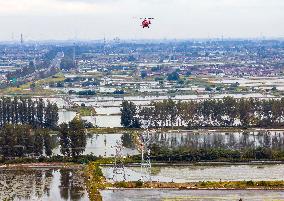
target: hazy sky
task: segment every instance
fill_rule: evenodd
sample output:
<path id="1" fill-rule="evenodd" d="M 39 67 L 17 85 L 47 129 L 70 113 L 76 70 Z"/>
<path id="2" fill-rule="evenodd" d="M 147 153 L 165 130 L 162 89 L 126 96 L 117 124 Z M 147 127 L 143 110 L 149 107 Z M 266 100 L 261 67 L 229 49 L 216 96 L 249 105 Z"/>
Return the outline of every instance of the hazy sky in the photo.
<path id="1" fill-rule="evenodd" d="M 262 36 L 271 37 L 284 37 L 284 0 L 0 0 L 0 40 L 11 40 L 14 34 L 14 39 L 18 41 L 20 33 L 22 32 L 27 40 L 39 40 L 56 39 L 60 40 L 71 39 L 100 39 L 105 36 L 108 39 L 116 37 L 127 39 L 157 38 L 164 39 L 180 38 L 187 39 L 194 38 L 223 37 L 258 37 Z M 139 26 L 141 21 L 133 17 L 156 17 L 150 30 L 144 30 Z"/>

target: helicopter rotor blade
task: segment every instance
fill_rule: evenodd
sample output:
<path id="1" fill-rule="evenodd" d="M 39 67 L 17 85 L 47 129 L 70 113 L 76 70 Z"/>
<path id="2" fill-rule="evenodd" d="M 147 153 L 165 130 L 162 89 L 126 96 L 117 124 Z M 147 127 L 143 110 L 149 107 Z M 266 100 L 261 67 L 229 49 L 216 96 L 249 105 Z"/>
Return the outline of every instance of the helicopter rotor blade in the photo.
<path id="1" fill-rule="evenodd" d="M 137 17 L 133 16 L 135 17 L 132 17 L 132 19 L 144 19 L 146 18 Z"/>

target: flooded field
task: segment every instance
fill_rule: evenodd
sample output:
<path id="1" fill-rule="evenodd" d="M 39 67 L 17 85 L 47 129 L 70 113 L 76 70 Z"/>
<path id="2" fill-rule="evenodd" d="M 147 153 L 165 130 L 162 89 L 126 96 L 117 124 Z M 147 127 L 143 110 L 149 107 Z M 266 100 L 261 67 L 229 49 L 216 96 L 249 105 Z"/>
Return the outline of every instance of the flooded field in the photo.
<path id="1" fill-rule="evenodd" d="M 109 157 L 113 157 L 115 154 L 115 147 L 117 144 L 117 142 L 120 143 L 122 142 L 122 138 L 123 134 L 92 134 L 87 136 L 87 143 L 85 151 L 84 150 L 83 155 L 92 154 L 96 156 Z M 135 155 L 139 154 L 138 150 L 135 149 L 128 146 L 126 147 L 124 146 L 122 150 L 122 154 L 125 156 L 130 155 Z M 60 155 L 60 149 L 59 140 L 55 135 L 54 144 L 57 144 L 56 145 L 53 150 L 53 155 Z"/>
<path id="2" fill-rule="evenodd" d="M 149 136 L 150 140 L 150 144 L 156 144 L 162 147 L 177 148 L 181 147 L 196 148 L 213 148 L 217 147 L 221 148 L 238 150 L 244 148 L 249 148 L 264 147 L 279 150 L 284 150 L 284 131 L 278 130 L 268 130 L 266 131 L 227 132 L 207 131 L 200 131 L 196 132 L 188 131 L 179 132 L 175 131 L 163 132 L 164 133 L 159 132 L 153 133 Z M 96 156 L 110 157 L 115 155 L 115 146 L 117 143 L 122 143 L 124 147 L 122 151 L 122 155 L 136 155 L 140 152 L 136 149 L 130 134 L 89 134 L 87 137 L 86 148 L 83 154 L 92 154 Z M 59 140 L 57 136 L 53 136 L 54 144 L 53 154 L 55 155 L 60 154 Z"/>
<path id="3" fill-rule="evenodd" d="M 122 143 L 122 138 L 123 134 L 96 134 L 92 135 L 88 135 L 87 138 L 87 143 L 86 148 L 83 154 L 85 155 L 88 154 L 92 154 L 96 156 L 109 157 L 111 157 L 115 155 L 115 147 L 117 143 Z M 140 153 L 135 149 L 130 147 L 129 143 L 128 146 L 124 146 L 122 150 L 122 154 L 125 156 L 130 155 L 136 155 Z M 53 153 L 55 155 L 60 155 L 60 146 L 58 145 L 54 148 Z M 56 140 L 55 144 L 56 144 L 60 143 L 58 138 L 54 139 Z"/>
<path id="4" fill-rule="evenodd" d="M 60 110 L 58 113 L 59 117 L 58 124 L 64 123 L 68 123 L 68 122 L 73 120 L 76 115 L 76 112 L 63 110 Z"/>
<path id="5" fill-rule="evenodd" d="M 93 153 L 94 155 L 99 156 L 110 157 L 115 155 L 115 146 L 122 141 L 121 137 L 124 136 L 121 134 L 103 134 L 99 135 L 92 135 L 88 138 L 87 143 L 86 149 L 84 153 L 85 154 L 89 154 Z M 122 154 L 126 156 L 129 155 L 135 155 L 140 153 L 135 149 L 124 147 L 122 150 Z"/>
<path id="6" fill-rule="evenodd" d="M 278 87 L 276 88 L 278 89 L 284 86 L 284 82 L 282 77 L 270 77 L 268 80 L 267 77 L 253 77 L 255 78 L 248 77 L 245 77 L 241 78 L 235 78 L 221 79 L 217 79 L 211 82 L 217 84 L 217 83 L 230 84 L 238 83 L 241 85 L 239 86 L 250 87 L 260 87 L 258 88 L 266 87 L 270 89 L 274 86 Z"/>
<path id="7" fill-rule="evenodd" d="M 90 116 L 82 117 L 83 120 L 88 120 L 86 121 L 93 123 L 91 124 L 98 126 L 96 127 L 105 128 L 109 128 L 122 127 L 120 123 L 121 123 L 121 116 L 117 115 L 110 116 L 108 115 L 102 115 L 93 117 Z"/>
<path id="8" fill-rule="evenodd" d="M 19 200 L 23 201 L 34 200 L 56 200 L 85 201 L 89 200 L 87 194 L 83 176 L 81 170 L 44 168 L 33 168 L 19 169 L 11 168 L 9 169 L 0 169 L 0 200 Z M 245 190 L 194 190 L 159 190 L 155 189 L 143 190 L 142 189 L 136 190 L 132 190 L 105 190 L 101 191 L 103 201 L 125 200 L 126 201 L 143 201 L 152 200 L 156 201 L 169 200 L 217 200 L 234 200 L 238 201 L 240 199 L 253 201 L 260 200 L 284 200 L 284 191 Z M 208 169 L 211 173 L 211 175 L 215 174 L 215 171 Z M 283 169 L 279 168 L 279 173 L 283 172 Z M 231 172 L 235 170 L 227 170 Z M 205 172 L 202 173 L 206 176 Z M 193 172 L 194 175 L 197 172 Z"/>
<path id="9" fill-rule="evenodd" d="M 249 201 L 278 200 L 284 200 L 284 192 L 279 191 L 247 190 L 238 190 L 234 191 L 226 190 L 155 190 L 105 190 L 101 192 L 104 201 L 112 201 L 116 200 L 125 201 L 149 201 L 147 200 L 156 201 L 190 201 L 188 200 L 197 201 L 238 201 L 241 199 L 244 201 Z"/>
<path id="10" fill-rule="evenodd" d="M 34 200 L 76 200 L 85 201 L 89 200 L 85 187 L 84 180 L 79 170 L 57 169 L 51 169 L 47 168 L 37 169 L 29 168 L 31 169 L 0 169 L 0 200 L 19 200 L 23 201 Z"/>
<path id="11" fill-rule="evenodd" d="M 107 115 L 116 114 L 120 114 L 120 107 L 96 107 L 95 109 L 98 115 Z"/>
<path id="12" fill-rule="evenodd" d="M 163 146 L 175 148 L 178 147 L 205 148 L 215 147 L 238 150 L 244 148 L 249 148 L 264 147 L 268 148 L 284 150 L 284 130 L 256 130 L 246 131 L 230 132 L 218 131 L 202 130 L 200 131 L 181 131 L 159 132 L 152 132 L 148 138 L 152 144 L 154 143 Z"/>
<path id="13" fill-rule="evenodd" d="M 256 181 L 269 181 L 284 180 L 284 164 L 277 165 L 239 165 L 217 166 L 211 165 L 213 166 L 178 166 L 156 167 L 151 168 L 151 181 L 170 182 L 184 183 L 187 182 L 212 181 L 241 181 L 245 180 L 247 181 L 251 180 Z M 128 181 L 137 181 L 143 177 L 148 178 L 142 170 L 142 174 L 140 167 L 125 167 L 126 179 Z M 103 167 L 102 169 L 105 177 L 111 182 L 113 177 L 113 167 Z M 118 180 L 122 180 L 123 178 L 118 177 Z"/>
<path id="14" fill-rule="evenodd" d="M 160 101 L 171 98 L 173 100 L 179 101 L 179 100 L 183 101 L 192 100 L 198 100 L 212 98 L 222 98 L 227 96 L 231 96 L 235 98 L 275 98 L 275 96 L 269 94 L 265 95 L 258 93 L 233 93 L 229 94 L 213 94 L 209 96 L 209 94 L 189 95 L 165 95 L 133 96 L 121 96 L 117 97 L 109 96 L 95 96 L 87 97 L 74 96 L 70 96 L 70 101 L 74 104 L 81 105 L 83 102 L 87 106 L 92 106 L 98 109 L 98 114 L 107 114 L 111 113 L 116 114 L 120 110 L 118 109 L 124 100 L 130 101 L 138 105 L 149 105 L 153 101 Z M 57 104 L 60 109 L 67 104 L 62 97 L 53 97 L 51 98 L 44 98 L 45 101 L 49 101 Z"/>
<path id="15" fill-rule="evenodd" d="M 109 127 L 110 128 L 118 127 L 122 127 L 120 123 L 121 121 L 121 116 L 119 115 L 111 115 L 101 114 L 103 115 L 95 116 L 86 116 L 82 117 L 82 119 L 92 123 L 95 126 L 105 128 Z M 72 111 L 61 110 L 57 113 L 59 114 L 59 119 L 58 124 L 65 123 L 63 122 L 67 123 L 72 120 L 73 120 L 76 115 L 76 112 Z M 106 108 L 106 111 L 101 111 L 101 113 L 111 113 L 111 110 L 107 110 Z"/>

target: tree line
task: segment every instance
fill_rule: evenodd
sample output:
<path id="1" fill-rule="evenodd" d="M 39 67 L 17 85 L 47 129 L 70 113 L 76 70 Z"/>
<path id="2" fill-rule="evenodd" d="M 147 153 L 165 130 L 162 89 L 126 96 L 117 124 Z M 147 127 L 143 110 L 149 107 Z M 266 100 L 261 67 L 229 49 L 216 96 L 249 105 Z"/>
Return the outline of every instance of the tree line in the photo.
<path id="1" fill-rule="evenodd" d="M 8 124 L 1 128 L 0 133 L 0 154 L 3 158 L 5 160 L 12 157 L 34 157 L 47 156 L 51 156 L 52 153 L 51 140 L 48 130 L 44 129 L 35 129 L 34 131 L 30 125 L 8 125 Z"/>
<path id="2" fill-rule="evenodd" d="M 71 159 L 78 158 L 85 150 L 87 142 L 87 134 L 86 136 L 84 121 L 78 118 L 74 118 L 73 120 L 68 123 L 64 123 L 60 124 L 56 130 L 52 130 L 44 128 L 34 128 L 30 125 L 7 124 L 2 127 L 0 131 L 0 157 L 3 161 L 16 158 L 30 158 L 30 159 L 39 157 L 48 159 L 47 158 L 53 155 L 53 150 L 57 144 L 51 136 L 52 131 L 55 135 L 59 142 L 58 145 L 60 145 L 60 154 L 67 159 Z M 54 156 L 55 158 L 60 156 Z"/>
<path id="3" fill-rule="evenodd" d="M 59 133 L 60 147 L 60 151 L 62 155 L 68 157 L 72 157 L 74 158 L 82 154 L 85 150 L 87 142 L 85 141 L 87 140 L 84 123 L 81 119 L 77 118 L 74 118 L 73 120 L 68 123 L 63 123 L 59 126 L 59 130 L 60 134 Z"/>
<path id="4" fill-rule="evenodd" d="M 140 128 L 142 125 L 150 128 L 155 128 L 172 127 L 176 126 L 181 127 L 195 128 L 202 127 L 273 127 L 284 126 L 284 98 L 280 99 L 259 99 L 255 98 L 243 99 L 238 99 L 231 97 L 225 97 L 222 99 L 210 99 L 202 101 L 193 100 L 191 101 L 180 101 L 176 102 L 170 99 L 157 102 L 152 102 L 149 106 L 139 107 L 132 102 L 125 101 L 122 103 L 121 114 L 121 125 L 128 128 Z"/>
<path id="5" fill-rule="evenodd" d="M 6 76 L 8 80 L 11 80 L 26 76 L 27 75 L 34 73 L 36 69 L 35 68 L 34 62 L 30 60 L 29 65 L 25 66 L 20 69 L 16 70 L 17 71 L 7 73 L 7 75 Z"/>
<path id="6" fill-rule="evenodd" d="M 261 147 L 255 148 L 245 148 L 241 150 L 226 149 L 217 147 L 213 148 L 209 148 L 193 149 L 189 147 L 181 147 L 173 149 L 170 149 L 166 147 L 161 147 L 153 143 L 150 148 L 151 148 L 151 160 L 155 161 L 164 162 L 181 162 L 204 161 L 238 161 L 261 160 L 284 160 L 284 150 L 273 150 L 270 148 Z"/>
<path id="7" fill-rule="evenodd" d="M 284 150 L 284 134 L 281 132 L 276 132 L 264 131 L 254 132 L 254 135 L 250 134 L 250 131 L 245 131 L 243 132 L 229 132 L 225 133 L 213 132 L 193 132 L 185 133 L 187 132 L 171 133 L 166 132 L 156 133 L 152 133 L 150 137 L 146 137 L 145 141 L 151 140 L 151 143 L 154 143 L 162 147 L 174 148 L 181 147 L 189 147 L 192 149 L 202 149 L 217 148 L 215 147 L 226 149 L 240 150 L 246 148 L 252 148 L 261 147 L 270 148 L 274 150 Z M 133 140 L 126 133 L 122 138 L 122 142 L 124 142 L 131 146 L 132 144 L 130 140 Z"/>
<path id="8" fill-rule="evenodd" d="M 75 158 L 83 153 L 86 147 L 86 141 L 85 122 L 78 118 L 75 118 L 68 123 L 63 123 L 58 126 L 58 105 L 43 101 L 43 99 L 33 100 L 30 98 L 19 97 L 1 97 L 0 100 L 0 154 L 1 158 L 5 160 L 11 158 L 33 158 L 47 156 L 51 156 L 54 146 L 51 146 L 51 138 L 50 131 L 57 133 L 61 153 L 63 156 Z"/>
<path id="9" fill-rule="evenodd" d="M 59 117 L 58 114 L 58 109 L 57 105 L 49 102 L 45 103 L 43 99 L 33 100 L 31 98 L 17 97 L 10 98 L 12 97 L 0 97 L 0 128 L 7 124 L 20 125 L 30 125 L 34 128 L 44 128 L 55 129 L 57 126 Z"/>

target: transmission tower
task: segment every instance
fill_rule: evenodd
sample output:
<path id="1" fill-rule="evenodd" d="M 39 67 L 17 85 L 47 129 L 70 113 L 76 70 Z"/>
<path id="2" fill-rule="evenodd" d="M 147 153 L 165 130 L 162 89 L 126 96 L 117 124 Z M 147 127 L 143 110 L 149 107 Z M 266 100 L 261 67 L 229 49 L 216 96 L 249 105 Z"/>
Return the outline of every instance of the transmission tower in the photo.
<path id="1" fill-rule="evenodd" d="M 121 175 L 123 179 L 124 182 L 126 179 L 125 167 L 124 165 L 122 152 L 123 146 L 121 142 L 117 141 L 116 144 L 115 148 L 116 152 L 115 157 L 115 161 L 113 171 L 113 180 L 114 182 L 119 181 L 119 180 L 118 176 Z"/>
<path id="2" fill-rule="evenodd" d="M 140 135 L 141 148 L 141 171 L 141 181 L 145 182 L 146 181 L 152 181 L 151 178 L 151 162 L 150 158 L 151 154 L 151 151 L 149 147 L 151 139 L 151 137 L 148 130 L 147 131 Z"/>
<path id="3" fill-rule="evenodd" d="M 65 109 L 69 109 L 74 105 L 73 101 L 72 101 L 70 96 L 68 95 L 66 95 L 62 97 L 63 101 L 64 101 L 64 105 L 63 108 Z"/>

